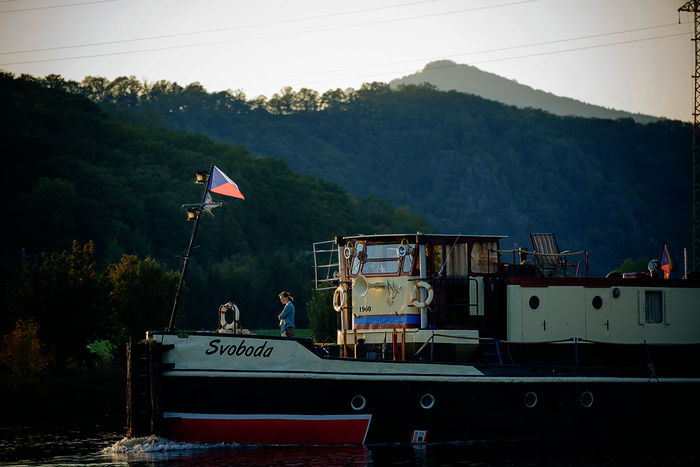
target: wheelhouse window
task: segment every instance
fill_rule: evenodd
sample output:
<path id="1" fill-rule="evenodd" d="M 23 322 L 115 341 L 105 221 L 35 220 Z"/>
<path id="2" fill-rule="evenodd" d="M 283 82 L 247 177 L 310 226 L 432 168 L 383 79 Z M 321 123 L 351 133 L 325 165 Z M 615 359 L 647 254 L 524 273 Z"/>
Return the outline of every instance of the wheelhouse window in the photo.
<path id="1" fill-rule="evenodd" d="M 400 244 L 369 244 L 366 248 L 365 262 L 362 266 L 362 274 L 395 274 L 399 272 L 400 262 L 401 258 L 399 252 Z"/>
<path id="2" fill-rule="evenodd" d="M 400 244 L 368 244 L 366 250 L 366 258 L 369 260 L 376 259 L 399 258 L 399 252 Z"/>
<path id="3" fill-rule="evenodd" d="M 361 273 L 367 275 L 379 275 L 383 274 L 392 275 L 396 275 L 402 273 L 406 274 L 411 272 L 414 258 L 414 248 L 409 245 L 401 245 L 400 243 L 382 244 L 369 244 L 358 242 L 355 246 L 351 269 L 351 274 L 356 275 Z"/>

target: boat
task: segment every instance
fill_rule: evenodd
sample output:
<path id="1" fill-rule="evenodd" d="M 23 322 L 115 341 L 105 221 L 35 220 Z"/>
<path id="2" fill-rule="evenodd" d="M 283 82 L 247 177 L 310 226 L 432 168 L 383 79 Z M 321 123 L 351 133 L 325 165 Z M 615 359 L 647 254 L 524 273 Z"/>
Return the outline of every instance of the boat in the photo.
<path id="1" fill-rule="evenodd" d="M 351 235 L 313 244 L 316 288 L 329 290 L 328 306 L 337 316 L 337 333 L 325 341 L 257 335 L 241 328 L 232 302 L 215 311 L 221 318 L 221 329 L 209 331 L 149 331 L 144 340 L 128 346 L 127 430 L 130 436 L 160 435 L 176 441 L 249 444 L 330 444 L 425 443 L 504 439 L 629 436 L 644 443 L 689 433 L 687 423 L 700 418 L 700 280 L 693 272 L 677 278 L 668 275 L 652 260 L 649 271 L 592 277 L 588 252 L 560 251 L 554 233 L 531 233 L 532 249 L 502 250 L 503 235 L 413 234 Z"/>

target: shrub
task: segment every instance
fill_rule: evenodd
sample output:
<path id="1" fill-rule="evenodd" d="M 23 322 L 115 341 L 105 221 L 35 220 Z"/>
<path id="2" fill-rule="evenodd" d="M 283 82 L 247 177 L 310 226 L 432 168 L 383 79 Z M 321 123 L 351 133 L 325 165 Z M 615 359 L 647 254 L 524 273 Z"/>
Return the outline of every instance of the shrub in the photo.
<path id="1" fill-rule="evenodd" d="M 39 326 L 32 320 L 18 320 L 13 331 L 4 337 L 0 351 L 0 361 L 23 382 L 31 381 L 48 372 L 53 366 L 55 359 L 53 352 L 47 350 L 46 346 L 38 337 Z"/>

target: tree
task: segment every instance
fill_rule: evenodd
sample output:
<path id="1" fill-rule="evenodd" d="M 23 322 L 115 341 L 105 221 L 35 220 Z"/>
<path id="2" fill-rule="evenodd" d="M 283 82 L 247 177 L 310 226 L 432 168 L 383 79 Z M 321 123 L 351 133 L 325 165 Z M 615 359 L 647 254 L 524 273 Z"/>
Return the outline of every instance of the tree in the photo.
<path id="1" fill-rule="evenodd" d="M 337 315 L 331 303 L 333 290 L 313 290 L 311 298 L 306 305 L 309 322 L 312 333 L 316 335 L 316 340 L 321 341 L 325 340 L 326 336 L 330 337 L 331 341 L 335 341 L 335 337 L 337 328 Z"/>
<path id="2" fill-rule="evenodd" d="M 325 110 L 327 109 L 337 111 L 343 110 L 346 108 L 349 101 L 349 95 L 345 93 L 342 89 L 338 88 L 334 90 L 329 90 L 324 93 L 323 94 L 320 99 L 319 110 Z"/>
<path id="3" fill-rule="evenodd" d="M 19 195 L 14 206 L 18 216 L 22 216 L 23 222 L 16 226 L 14 234 L 23 242 L 22 246 L 31 251 L 36 251 L 40 248 L 45 248 L 51 251 L 68 246 L 74 237 L 71 236 L 80 220 L 82 210 L 81 201 L 74 184 L 67 180 L 56 178 L 41 177 L 34 183 L 29 192 Z M 45 232 L 53 232 L 47 240 Z"/>
<path id="4" fill-rule="evenodd" d="M 144 93 L 144 84 L 138 80 L 133 76 L 126 77 L 122 76 L 114 79 L 108 87 L 107 90 L 112 102 L 117 102 L 130 107 L 137 105 Z"/>
<path id="5" fill-rule="evenodd" d="M 649 258 L 645 256 L 646 257 L 641 257 L 634 260 L 631 258 L 626 258 L 617 270 L 617 271 L 622 273 L 631 272 L 647 272 L 648 268 Z"/>
<path id="6" fill-rule="evenodd" d="M 268 102 L 268 109 L 271 113 L 278 114 L 288 114 L 293 113 L 296 96 L 291 86 L 287 86 L 281 89 L 280 93 L 275 93 Z"/>
<path id="7" fill-rule="evenodd" d="M 70 358 L 80 359 L 89 343 L 104 334 L 106 320 L 106 288 L 101 276 L 95 269 L 94 254 L 94 245 L 91 241 L 84 244 L 74 241 L 71 249 L 50 254 L 43 253 L 39 258 L 25 266 L 18 287 L 9 289 L 13 294 L 11 301 L 12 310 L 19 319 L 32 320 L 39 326 L 39 338 L 55 351 L 57 366 L 65 366 Z"/>
<path id="8" fill-rule="evenodd" d="M 46 345 L 40 340 L 38 334 L 39 327 L 32 319 L 26 320 L 19 319 L 12 332 L 4 336 L 0 350 L 0 362 L 6 366 L 10 371 L 18 377 L 18 381 L 22 383 L 35 381 L 50 370 L 54 362 L 54 354 L 46 349 Z"/>
<path id="9" fill-rule="evenodd" d="M 109 80 L 103 77 L 98 77 L 86 76 L 80 84 L 80 88 L 83 95 L 92 101 L 99 102 L 103 101 L 106 97 L 110 84 Z"/>
<path id="10" fill-rule="evenodd" d="M 296 93 L 293 105 L 293 110 L 296 112 L 313 112 L 319 109 L 319 94 L 317 91 L 306 88 L 302 88 Z"/>
<path id="11" fill-rule="evenodd" d="M 123 344 L 130 339 L 138 339 L 143 338 L 145 331 L 165 328 L 168 323 L 173 299 L 177 285 L 179 273 L 166 269 L 154 259 L 149 256 L 141 262 L 136 255 L 124 255 L 119 263 L 109 265 L 107 269 L 107 277 L 110 289 L 109 296 L 109 329 L 113 343 L 118 351 L 123 350 Z"/>

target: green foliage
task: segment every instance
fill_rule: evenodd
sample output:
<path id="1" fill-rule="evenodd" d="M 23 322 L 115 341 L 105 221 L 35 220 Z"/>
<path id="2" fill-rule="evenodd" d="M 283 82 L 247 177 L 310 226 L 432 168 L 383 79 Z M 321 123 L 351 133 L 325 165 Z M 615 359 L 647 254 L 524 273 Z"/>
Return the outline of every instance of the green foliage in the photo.
<path id="1" fill-rule="evenodd" d="M 81 244 L 75 241 L 71 249 L 42 255 L 37 259 L 25 265 L 18 283 L 7 288 L 12 293 L 9 310 L 19 319 L 14 335 L 28 335 L 29 331 L 37 334 L 41 323 L 41 333 L 37 335 L 37 340 L 46 343 L 46 352 L 55 356 L 58 367 L 65 367 L 69 361 L 79 364 L 85 359 L 88 345 L 99 339 L 99 348 L 121 355 L 126 340 L 143 338 L 145 330 L 165 328 L 168 321 L 179 274 L 168 270 L 151 258 L 141 261 L 134 255 L 124 255 L 119 263 L 109 265 L 103 274 L 95 269 L 93 242 Z"/>
<path id="2" fill-rule="evenodd" d="M 269 329 L 257 329 L 250 331 L 257 335 L 278 336 L 280 335 L 280 328 L 271 328 Z M 295 328 L 295 338 L 314 338 L 311 329 L 305 328 Z"/>
<path id="3" fill-rule="evenodd" d="M 633 272 L 648 272 L 648 268 L 649 258 L 645 256 L 635 259 L 629 258 L 625 259 L 617 270 L 617 271 L 622 273 Z"/>
<path id="4" fill-rule="evenodd" d="M 338 313 L 332 308 L 332 300 L 333 290 L 314 290 L 312 294 L 311 298 L 307 304 L 307 311 L 312 332 L 316 337 L 316 341 L 324 342 L 326 335 L 334 343 L 337 326 Z"/>
<path id="5" fill-rule="evenodd" d="M 68 358 L 78 359 L 84 354 L 87 344 L 97 338 L 105 330 L 107 310 L 107 288 L 102 276 L 96 271 L 94 259 L 94 246 L 92 241 L 84 244 L 74 241 L 71 249 L 49 254 L 43 253 L 35 260 L 25 265 L 18 283 L 9 289 L 12 307 L 10 311 L 17 319 L 32 320 L 39 325 L 39 339 L 48 345 L 51 351 L 55 352 L 57 365 L 61 366 L 66 364 Z"/>
<path id="6" fill-rule="evenodd" d="M 112 341 L 120 351 L 124 348 L 123 344 L 131 339 L 138 340 L 143 338 L 145 331 L 165 328 L 168 323 L 172 307 L 172 302 L 179 279 L 179 274 L 173 271 L 168 271 L 150 256 L 141 262 L 135 255 L 124 255 L 118 264 L 109 264 L 106 273 L 110 288 L 109 297 L 109 305 L 110 309 L 108 329 L 113 337 Z"/>

